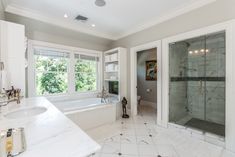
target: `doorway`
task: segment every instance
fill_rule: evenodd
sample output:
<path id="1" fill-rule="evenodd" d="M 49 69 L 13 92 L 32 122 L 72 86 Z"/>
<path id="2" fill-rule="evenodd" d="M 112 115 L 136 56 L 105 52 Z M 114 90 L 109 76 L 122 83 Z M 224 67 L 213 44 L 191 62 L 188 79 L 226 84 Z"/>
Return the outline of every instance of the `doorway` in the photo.
<path id="1" fill-rule="evenodd" d="M 137 114 L 140 116 L 144 117 L 146 116 L 151 117 L 156 120 L 157 110 L 157 48 L 151 48 L 153 49 L 149 49 L 137 52 L 137 103 L 138 101 L 137 108 Z"/>
<path id="2" fill-rule="evenodd" d="M 130 90 L 131 96 L 130 94 L 131 100 L 131 112 L 132 116 L 135 115 L 140 114 L 142 108 L 142 113 L 142 114 L 150 112 L 153 116 L 155 113 L 155 120 L 159 126 L 160 125 L 161 125 L 162 118 L 161 113 L 162 106 L 161 101 L 161 79 L 162 81 L 161 74 L 161 41 L 156 41 L 154 42 L 148 43 L 146 44 L 131 48 L 130 58 L 130 68 L 131 66 L 130 73 L 131 77 L 130 78 L 131 92 Z M 146 76 L 146 65 L 146 61 L 150 61 L 148 63 L 150 67 L 147 71 L 151 71 L 153 62 L 156 62 L 156 68 L 155 66 L 157 80 L 150 80 L 154 78 L 147 78 L 147 79 L 151 79 L 147 82 L 154 84 L 155 83 L 156 88 L 154 92 L 153 91 L 152 87 L 146 87 L 144 90 L 141 86 L 141 84 L 140 79 L 138 82 L 138 53 L 140 58 L 140 54 L 145 52 L 146 51 L 152 51 L 152 53 L 155 53 L 155 59 L 149 59 L 141 63 L 145 65 L 140 68 L 142 74 L 146 82 L 146 78 L 147 77 L 153 77 L 153 75 L 151 76 Z M 152 99 L 150 102 L 155 99 L 155 103 L 152 103 L 145 105 L 147 101 L 144 100 L 146 96 L 146 95 L 151 97 Z M 139 97 L 137 96 L 140 96 L 141 90 L 143 90 L 145 96 Z M 148 105 L 149 109 L 143 109 L 143 108 L 147 107 Z M 138 92 L 138 88 L 139 86 L 139 90 Z M 140 112 L 138 112 L 139 110 L 140 108 Z M 142 70 L 141 69 L 144 69 L 144 71 Z M 152 110 L 151 108 L 152 105 Z"/>

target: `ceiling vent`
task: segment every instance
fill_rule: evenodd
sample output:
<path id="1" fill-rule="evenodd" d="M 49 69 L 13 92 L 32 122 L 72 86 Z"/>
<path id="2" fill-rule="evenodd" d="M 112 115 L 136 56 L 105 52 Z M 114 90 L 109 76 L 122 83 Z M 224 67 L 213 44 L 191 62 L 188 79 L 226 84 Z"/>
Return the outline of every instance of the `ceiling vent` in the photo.
<path id="1" fill-rule="evenodd" d="M 83 22 L 85 22 L 89 19 L 87 17 L 80 15 L 78 15 L 75 19 L 75 20 Z"/>

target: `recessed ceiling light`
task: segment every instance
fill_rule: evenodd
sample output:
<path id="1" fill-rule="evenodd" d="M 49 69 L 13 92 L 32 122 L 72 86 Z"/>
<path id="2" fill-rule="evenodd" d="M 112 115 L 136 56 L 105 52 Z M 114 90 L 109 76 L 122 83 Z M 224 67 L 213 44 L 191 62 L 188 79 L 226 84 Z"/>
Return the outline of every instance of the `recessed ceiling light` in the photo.
<path id="1" fill-rule="evenodd" d="M 68 15 L 66 14 L 64 14 L 64 18 L 68 18 Z"/>
<path id="2" fill-rule="evenodd" d="M 96 25 L 94 24 L 90 25 L 93 27 L 96 27 Z"/>

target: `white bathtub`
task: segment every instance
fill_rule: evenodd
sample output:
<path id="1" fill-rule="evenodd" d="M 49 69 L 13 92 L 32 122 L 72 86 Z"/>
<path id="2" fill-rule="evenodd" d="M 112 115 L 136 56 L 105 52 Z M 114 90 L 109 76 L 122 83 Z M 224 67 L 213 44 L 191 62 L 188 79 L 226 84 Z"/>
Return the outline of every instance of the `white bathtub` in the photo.
<path id="1" fill-rule="evenodd" d="M 107 103 L 102 103 L 100 98 L 87 98 L 89 99 L 73 100 L 68 100 L 64 101 L 54 102 L 55 106 L 60 110 L 75 123 L 81 127 L 82 129 L 87 130 L 103 125 L 115 122 L 116 118 L 116 106 L 115 104 Z"/>

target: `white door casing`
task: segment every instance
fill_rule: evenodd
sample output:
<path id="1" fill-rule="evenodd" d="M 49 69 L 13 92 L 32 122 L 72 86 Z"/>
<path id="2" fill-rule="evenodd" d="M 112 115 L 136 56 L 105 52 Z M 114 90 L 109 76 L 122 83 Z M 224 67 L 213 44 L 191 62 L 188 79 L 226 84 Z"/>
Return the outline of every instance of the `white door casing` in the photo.
<path id="1" fill-rule="evenodd" d="M 157 73 L 157 115 L 157 124 L 160 125 L 161 125 L 162 117 L 161 112 L 162 114 L 162 104 L 161 102 L 162 98 L 161 94 L 162 88 L 161 81 L 162 83 L 162 77 L 161 73 L 162 73 L 161 67 L 162 63 L 161 64 L 162 58 L 161 60 L 162 52 L 161 45 L 161 41 L 156 41 L 152 42 L 135 47 L 131 48 L 130 51 L 130 68 L 131 68 L 130 72 L 131 94 L 131 114 L 133 115 L 137 115 L 137 52 L 154 48 L 158 49 L 157 50 Z"/>

